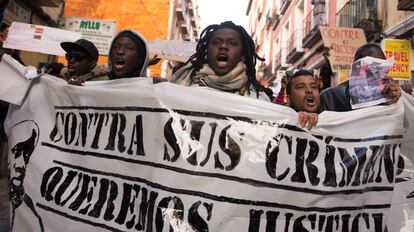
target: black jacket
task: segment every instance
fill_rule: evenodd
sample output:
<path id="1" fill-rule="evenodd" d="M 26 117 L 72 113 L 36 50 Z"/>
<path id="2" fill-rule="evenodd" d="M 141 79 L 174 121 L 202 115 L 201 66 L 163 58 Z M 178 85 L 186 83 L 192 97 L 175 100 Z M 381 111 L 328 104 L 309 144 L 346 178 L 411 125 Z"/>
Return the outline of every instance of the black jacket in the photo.
<path id="1" fill-rule="evenodd" d="M 319 112 L 322 112 L 326 110 L 329 111 L 335 111 L 340 112 L 351 111 L 352 109 L 350 102 L 349 89 L 349 85 L 348 83 L 343 85 L 337 85 L 339 86 L 329 88 L 323 91 L 320 95 L 320 103 Z"/>

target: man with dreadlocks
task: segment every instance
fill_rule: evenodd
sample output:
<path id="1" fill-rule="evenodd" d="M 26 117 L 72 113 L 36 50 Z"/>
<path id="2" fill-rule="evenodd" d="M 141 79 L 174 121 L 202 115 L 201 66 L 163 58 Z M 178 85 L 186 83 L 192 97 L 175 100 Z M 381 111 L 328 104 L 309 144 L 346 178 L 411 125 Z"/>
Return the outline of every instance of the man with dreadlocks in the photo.
<path id="1" fill-rule="evenodd" d="M 196 48 L 196 51 L 184 65 L 174 73 L 171 82 L 185 86 L 205 86 L 225 92 L 234 93 L 259 99 L 261 100 L 270 101 L 272 97 L 272 91 L 262 86 L 256 79 L 256 70 L 255 68 L 257 60 L 264 61 L 255 51 L 255 45 L 251 37 L 242 26 L 236 25 L 232 21 L 227 21 L 220 24 L 216 24 L 210 25 L 203 30 Z M 317 122 L 313 114 L 305 112 L 299 112 L 299 122 L 302 127 L 312 128 Z"/>
<path id="2" fill-rule="evenodd" d="M 191 56 L 184 66 L 175 72 L 171 81 L 177 84 L 187 86 L 206 86 L 218 90 L 232 93 L 236 93 L 245 96 L 251 96 L 263 100 L 270 101 L 271 95 L 266 94 L 271 90 L 266 90 L 256 79 L 256 73 L 255 66 L 257 60 L 264 61 L 255 51 L 254 42 L 243 27 L 235 24 L 229 20 L 218 25 L 216 24 L 210 25 L 203 30 L 199 41 L 196 48 L 196 53 Z"/>

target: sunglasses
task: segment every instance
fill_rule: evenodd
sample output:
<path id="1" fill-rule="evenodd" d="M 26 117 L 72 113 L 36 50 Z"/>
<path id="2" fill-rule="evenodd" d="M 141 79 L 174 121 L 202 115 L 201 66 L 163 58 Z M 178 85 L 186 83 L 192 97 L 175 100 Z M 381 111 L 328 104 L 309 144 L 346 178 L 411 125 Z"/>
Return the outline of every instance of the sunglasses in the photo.
<path id="1" fill-rule="evenodd" d="M 74 59 L 76 61 L 81 61 L 90 57 L 86 55 L 86 54 L 78 52 L 70 52 L 65 55 L 66 60 L 69 60 L 67 61 Z"/>

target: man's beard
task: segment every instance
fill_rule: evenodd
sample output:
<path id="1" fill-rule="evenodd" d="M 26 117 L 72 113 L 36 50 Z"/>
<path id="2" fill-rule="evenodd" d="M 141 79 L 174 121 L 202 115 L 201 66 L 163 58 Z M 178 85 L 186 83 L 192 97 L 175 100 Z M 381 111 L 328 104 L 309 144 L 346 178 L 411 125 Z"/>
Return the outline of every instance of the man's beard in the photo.
<path id="1" fill-rule="evenodd" d="M 9 199 L 11 202 L 14 210 L 20 206 L 22 204 L 25 192 L 24 189 L 23 183 L 25 176 L 26 171 L 25 167 L 15 167 L 14 170 L 15 170 L 14 177 L 11 177 L 10 172 L 9 175 L 9 185 L 8 183 L 9 191 Z"/>

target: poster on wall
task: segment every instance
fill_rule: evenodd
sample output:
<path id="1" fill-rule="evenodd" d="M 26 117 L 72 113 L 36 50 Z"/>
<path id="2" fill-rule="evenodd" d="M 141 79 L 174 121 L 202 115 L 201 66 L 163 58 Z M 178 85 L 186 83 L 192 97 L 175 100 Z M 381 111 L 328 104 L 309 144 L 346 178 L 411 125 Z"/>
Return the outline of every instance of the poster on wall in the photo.
<path id="1" fill-rule="evenodd" d="M 410 56 L 411 50 L 411 44 L 410 40 L 396 39 L 385 39 L 382 41 L 382 45 L 386 58 L 394 57 L 394 64 L 390 70 L 389 75 L 395 80 L 399 80 L 406 81 L 411 80 L 411 60 Z"/>
<path id="2" fill-rule="evenodd" d="M 83 39 L 87 39 L 94 43 L 98 50 L 100 55 L 108 55 L 111 41 L 112 41 L 115 35 L 116 31 L 116 22 L 107 20 L 95 19 L 84 18 L 74 17 L 67 17 L 65 20 L 65 29 L 68 30 L 81 33 Z"/>

